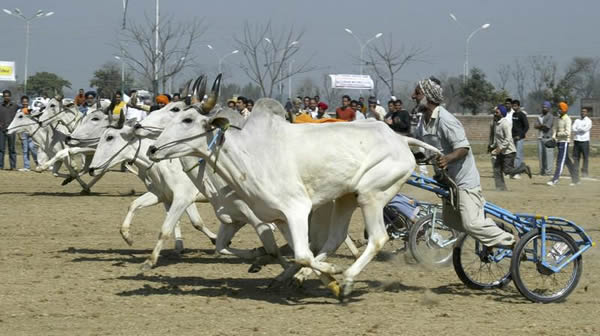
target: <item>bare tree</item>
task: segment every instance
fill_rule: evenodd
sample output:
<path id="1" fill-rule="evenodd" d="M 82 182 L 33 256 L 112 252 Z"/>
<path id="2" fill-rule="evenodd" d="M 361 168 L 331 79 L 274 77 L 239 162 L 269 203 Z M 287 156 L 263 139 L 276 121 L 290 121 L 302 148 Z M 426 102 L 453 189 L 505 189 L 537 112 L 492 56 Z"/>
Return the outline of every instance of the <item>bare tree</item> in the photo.
<path id="1" fill-rule="evenodd" d="M 156 95 L 159 91 L 159 83 L 162 84 L 163 91 L 167 92 L 167 81 L 192 63 L 191 49 L 204 32 L 205 28 L 201 21 L 195 20 L 185 23 L 174 23 L 169 17 L 163 18 L 162 22 L 158 28 L 155 22 L 147 16 L 143 24 L 130 23 L 128 27 L 122 30 L 123 36 L 117 45 L 125 61 L 134 72 L 140 75 L 142 80 L 152 84 L 152 90 Z M 158 42 L 158 50 L 155 44 L 155 32 L 159 27 Z"/>
<path id="2" fill-rule="evenodd" d="M 525 67 L 521 61 L 516 57 L 514 61 L 514 66 L 512 69 L 512 76 L 515 81 L 518 96 L 520 101 L 524 101 L 525 97 L 525 81 L 527 77 L 527 72 Z"/>
<path id="3" fill-rule="evenodd" d="M 498 67 L 497 72 L 499 77 L 499 81 L 498 85 L 501 90 L 506 90 L 506 86 L 511 76 L 512 70 L 511 66 L 508 64 L 502 64 Z"/>
<path id="4" fill-rule="evenodd" d="M 597 98 L 599 91 L 598 85 L 600 82 L 600 74 L 598 73 L 600 62 L 600 58 L 575 57 L 572 62 L 570 67 L 575 69 L 579 67 L 583 69 L 576 77 L 574 80 L 574 89 L 577 96 L 583 98 Z"/>
<path id="5" fill-rule="evenodd" d="M 300 62 L 295 58 L 300 49 L 300 40 L 303 36 L 303 32 L 296 32 L 293 26 L 287 30 L 273 29 L 271 23 L 251 25 L 247 22 L 245 22 L 242 35 L 234 37 L 244 58 L 243 62 L 240 66 L 249 79 L 260 87 L 264 97 L 272 97 L 276 90 L 279 84 L 291 76 L 311 71 L 315 68 L 309 65 L 310 59 L 305 62 Z M 294 67 L 288 66 L 294 58 Z"/>
<path id="6" fill-rule="evenodd" d="M 398 73 L 407 65 L 414 62 L 424 61 L 423 57 L 425 53 L 425 49 L 413 46 L 409 47 L 402 45 L 397 49 L 394 45 L 391 33 L 388 39 L 382 39 L 380 45 L 376 46 L 369 51 L 367 64 L 375 74 L 378 79 L 387 87 L 391 95 L 395 95 L 397 78 Z M 362 63 L 366 60 L 360 60 Z"/>
<path id="7" fill-rule="evenodd" d="M 548 87 L 548 84 L 553 87 L 556 82 L 558 67 L 556 63 L 551 56 L 536 55 L 538 56 L 531 56 L 527 59 L 531 68 L 531 78 L 533 86 L 533 91 L 541 92 Z"/>

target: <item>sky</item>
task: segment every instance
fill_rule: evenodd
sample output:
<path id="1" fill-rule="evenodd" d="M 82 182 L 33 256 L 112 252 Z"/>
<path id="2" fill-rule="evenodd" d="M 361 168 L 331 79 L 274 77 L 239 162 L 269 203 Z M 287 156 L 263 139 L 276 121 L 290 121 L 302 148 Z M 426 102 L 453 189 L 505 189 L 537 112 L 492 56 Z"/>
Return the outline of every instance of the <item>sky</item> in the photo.
<path id="1" fill-rule="evenodd" d="M 271 21 L 275 28 L 289 28 L 292 24 L 297 30 L 305 30 L 298 59 L 312 58 L 313 64 L 321 70 L 308 74 L 319 84 L 322 73 L 358 73 L 359 48 L 355 39 L 343 30 L 349 28 L 364 41 L 380 32 L 387 36 L 393 36 L 394 43 L 425 48 L 427 62 L 411 64 L 401 71 L 399 79 L 408 84 L 426 76 L 443 73 L 454 75 L 462 74 L 466 36 L 484 23 L 491 23 L 490 29 L 478 32 L 470 43 L 469 64 L 484 69 L 494 84 L 498 82 L 497 69 L 499 65 L 512 63 L 516 57 L 539 55 L 551 56 L 563 66 L 574 56 L 596 56 L 600 54 L 600 36 L 597 32 L 597 16 L 600 11 L 600 1 L 520 0 L 403 1 L 399 0 L 342 1 L 324 0 L 260 0 L 248 1 L 232 0 L 210 1 L 188 0 L 161 0 L 161 15 L 168 15 L 177 20 L 188 21 L 194 18 L 203 18 L 208 29 L 193 50 L 198 66 L 202 69 L 215 69 L 217 57 L 205 45 L 210 44 L 223 54 L 236 48 L 233 36 L 240 33 L 245 21 L 260 23 Z M 38 9 L 56 12 L 52 16 L 36 19 L 31 24 L 29 75 L 39 71 L 53 72 L 70 81 L 74 90 L 81 87 L 87 89 L 93 72 L 119 52 L 112 46 L 116 41 L 122 18 L 122 0 L 0 0 L 0 8 L 13 9 L 17 7 L 27 16 L 33 15 Z M 22 77 L 25 56 L 25 23 L 0 11 L 0 61 L 17 61 L 17 76 Z M 142 22 L 145 15 L 154 16 L 155 0 L 129 0 L 128 21 Z M 232 80 L 244 84 L 249 81 L 238 67 L 230 66 Z M 226 60 L 233 65 L 241 62 L 241 56 L 233 55 Z M 459 22 L 450 19 L 449 13 L 454 13 Z"/>

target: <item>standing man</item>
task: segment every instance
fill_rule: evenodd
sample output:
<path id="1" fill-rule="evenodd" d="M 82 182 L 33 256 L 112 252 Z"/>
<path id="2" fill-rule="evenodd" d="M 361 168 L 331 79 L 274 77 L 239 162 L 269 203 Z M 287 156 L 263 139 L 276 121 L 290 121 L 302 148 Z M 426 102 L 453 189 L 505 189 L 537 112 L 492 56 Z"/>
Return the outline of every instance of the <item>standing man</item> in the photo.
<path id="1" fill-rule="evenodd" d="M 80 88 L 77 96 L 75 97 L 74 102 L 78 107 L 84 104 L 85 102 L 84 88 Z"/>
<path id="2" fill-rule="evenodd" d="M 310 115 L 313 119 L 317 119 L 318 111 L 319 113 L 318 104 L 316 98 L 310 98 L 309 105 L 309 109 L 305 112 Z"/>
<path id="3" fill-rule="evenodd" d="M 250 112 L 247 107 L 248 101 L 247 97 L 239 96 L 237 98 L 236 107 L 237 111 L 246 119 L 250 116 Z"/>
<path id="4" fill-rule="evenodd" d="M 507 119 L 509 122 L 509 124 L 512 128 L 512 116 L 514 112 L 514 111 L 512 107 L 512 99 L 510 98 L 506 98 L 504 104 L 507 110 Z"/>
<path id="5" fill-rule="evenodd" d="M 384 122 L 388 124 L 394 131 L 403 135 L 408 136 L 410 135 L 411 127 L 410 115 L 408 111 L 404 110 L 402 101 L 399 99 L 394 101 L 394 112 L 388 113 L 384 118 Z"/>
<path id="6" fill-rule="evenodd" d="M 247 104 L 247 108 L 250 113 L 251 113 L 254 105 L 254 100 L 249 98 Z"/>
<path id="7" fill-rule="evenodd" d="M 361 112 L 361 107 L 359 102 L 355 100 L 352 100 L 350 105 L 355 111 L 355 119 L 353 120 L 364 120 L 366 119 L 365 115 Z"/>
<path id="8" fill-rule="evenodd" d="M 553 179 L 546 184 L 553 186 L 557 184 L 558 182 L 564 166 L 566 164 L 571 176 L 571 186 L 579 184 L 578 170 L 571 160 L 568 154 L 568 147 L 571 137 L 572 122 L 567 113 L 568 109 L 568 105 L 564 102 L 558 103 L 560 116 L 554 124 L 553 129 L 553 137 L 556 141 L 558 149 L 557 161 Z"/>
<path id="9" fill-rule="evenodd" d="M 586 107 L 581 109 L 580 119 L 575 120 L 572 127 L 572 130 L 574 134 L 574 149 L 573 153 L 574 163 L 577 170 L 579 170 L 579 161 L 581 156 L 583 156 L 583 166 L 581 170 L 581 177 L 588 177 L 588 163 L 589 153 L 590 131 L 592 127 L 592 123 L 591 118 L 587 117 L 588 111 Z"/>
<path id="10" fill-rule="evenodd" d="M 440 169 L 445 169 L 449 177 L 454 180 L 458 188 L 458 203 L 455 208 L 445 198 L 443 204 L 443 221 L 454 228 L 470 235 L 488 247 L 496 247 L 511 248 L 515 242 L 513 235 L 501 229 L 489 218 L 485 218 L 483 209 L 485 202 L 481 189 L 479 172 L 476 167 L 474 157 L 463 127 L 457 118 L 440 105 L 443 101 L 443 94 L 442 87 L 434 80 L 428 78 L 418 82 L 412 97 L 418 105 L 418 109 L 422 111 L 423 116 L 416 130 L 416 138 L 442 150 L 443 156 L 437 158 L 437 163 Z"/>
<path id="11" fill-rule="evenodd" d="M 22 145 L 23 159 L 24 163 L 24 167 L 18 170 L 25 172 L 30 171 L 30 162 L 29 155 L 30 153 L 37 167 L 38 164 L 37 155 L 37 151 L 36 147 L 31 138 L 27 132 L 22 132 L 20 135 Z M 20 109 L 24 115 L 28 115 L 32 112 L 29 106 L 29 97 L 25 96 L 21 96 L 21 105 Z"/>
<path id="12" fill-rule="evenodd" d="M 336 109 L 336 118 L 338 119 L 342 119 L 348 121 L 352 121 L 356 119 L 356 111 L 350 106 L 351 102 L 351 98 L 347 95 L 342 96 L 342 107 Z"/>
<path id="13" fill-rule="evenodd" d="M 85 93 L 85 100 L 83 104 L 79 106 L 79 111 L 85 116 L 90 107 L 94 106 L 96 96 L 96 92 L 93 91 L 89 91 Z M 44 103 L 47 104 L 47 103 L 48 102 Z"/>
<path id="14" fill-rule="evenodd" d="M 321 119 L 326 118 L 328 117 L 327 112 L 328 106 L 327 104 L 323 102 L 319 102 L 317 106 L 318 106 L 318 111 L 317 116 L 313 119 Z"/>
<path id="15" fill-rule="evenodd" d="M 527 117 L 525 113 L 521 111 L 520 100 L 513 100 L 512 103 L 513 114 L 512 115 L 512 133 L 513 139 L 516 149 L 516 157 L 514 161 L 514 167 L 516 168 L 520 167 L 523 162 L 524 157 L 523 154 L 523 147 L 526 135 L 529 129 L 529 125 Z M 520 179 L 520 174 L 515 174 L 510 177 L 516 179 Z"/>
<path id="16" fill-rule="evenodd" d="M 19 107 L 11 101 L 11 91 L 7 90 L 3 90 L 3 101 L 0 105 L 0 169 L 4 169 L 4 155 L 6 146 L 8 146 L 10 166 L 10 170 L 16 169 L 16 158 L 15 141 L 16 139 L 15 134 L 9 135 L 7 133 L 7 129 L 14 118 Z"/>
<path id="17" fill-rule="evenodd" d="M 516 150 L 511 129 L 506 118 L 507 110 L 504 105 L 498 105 L 495 111 L 494 120 L 495 124 L 493 128 L 494 132 L 494 138 L 493 143 L 490 147 L 492 147 L 491 154 L 496 157 L 493 168 L 494 168 L 494 174 L 495 186 L 497 191 L 505 191 L 507 190 L 504 178 L 504 174 L 515 174 L 526 173 L 531 179 L 531 169 L 522 162 L 518 167 L 513 166 L 516 155 Z"/>
<path id="18" fill-rule="evenodd" d="M 545 101 L 542 106 L 542 114 L 538 118 L 534 128 L 538 130 L 538 155 L 540 174 L 541 176 L 552 175 L 552 167 L 554 156 L 554 148 L 549 148 L 545 146 L 546 142 L 551 140 L 552 136 L 554 117 L 552 113 L 550 113 L 551 103 L 547 101 Z"/>

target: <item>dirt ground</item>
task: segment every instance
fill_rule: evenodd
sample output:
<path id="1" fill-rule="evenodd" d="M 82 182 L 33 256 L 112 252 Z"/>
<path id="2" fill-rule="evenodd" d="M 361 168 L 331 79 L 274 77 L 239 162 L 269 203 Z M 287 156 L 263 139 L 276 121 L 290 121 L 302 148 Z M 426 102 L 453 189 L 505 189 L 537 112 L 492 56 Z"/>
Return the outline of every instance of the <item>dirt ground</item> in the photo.
<path id="1" fill-rule="evenodd" d="M 94 187 L 92 196 L 80 196 L 76 183 L 61 187 L 61 180 L 48 174 L 0 171 L 0 335 L 351 335 L 458 335 L 467 334 L 490 335 L 592 335 L 600 333 L 600 255 L 596 247 L 585 254 L 583 275 L 578 287 L 565 302 L 545 305 L 531 303 L 523 298 L 512 284 L 503 290 L 481 291 L 469 290 L 458 279 L 452 267 L 429 269 L 414 264 L 405 252 L 392 253 L 403 244 L 397 242 L 387 243 L 383 257 L 371 263 L 359 277 L 352 298 L 342 305 L 315 279 L 307 281 L 302 288 L 267 289 L 271 279 L 279 273 L 280 266 L 270 265 L 253 274 L 247 273 L 248 264 L 235 257 L 215 257 L 209 240 L 192 228 L 186 218 L 182 224 L 187 252 L 180 258 L 171 251 L 172 241 L 163 253 L 156 268 L 143 274 L 139 274 L 139 267 L 154 245 L 164 214 L 162 205 L 140 210 L 133 223 L 132 232 L 135 242 L 131 248 L 121 238 L 118 229 L 130 202 L 145 190 L 141 182 L 132 174 L 111 172 Z M 484 193 L 487 199 L 512 211 L 562 216 L 582 225 L 596 241 L 600 238 L 600 181 L 586 180 L 577 187 L 569 187 L 567 178 L 554 188 L 544 185 L 548 178 L 536 176 L 532 180 L 508 181 L 510 192 L 495 192 L 488 159 L 480 156 L 478 163 L 481 170 Z M 231 244 L 237 247 L 256 247 L 258 240 L 253 232 L 244 227 Z M 202 217 L 213 231 L 217 232 L 217 222 L 209 205 L 198 204 Z M 342 246 L 333 261 L 348 266 L 352 260 L 346 247 Z M 361 237 L 362 219 L 358 211 L 350 224 L 353 237 Z M 432 196 L 406 185 L 404 192 L 423 199 L 435 200 Z M 600 157 L 591 162 L 593 176 L 600 177 Z"/>

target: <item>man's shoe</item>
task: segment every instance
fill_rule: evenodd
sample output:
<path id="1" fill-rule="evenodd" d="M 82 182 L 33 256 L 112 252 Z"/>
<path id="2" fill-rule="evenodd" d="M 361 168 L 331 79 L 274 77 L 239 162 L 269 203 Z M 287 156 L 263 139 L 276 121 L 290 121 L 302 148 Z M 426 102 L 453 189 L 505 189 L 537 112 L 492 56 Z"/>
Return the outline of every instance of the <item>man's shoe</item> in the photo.
<path id="1" fill-rule="evenodd" d="M 515 179 L 517 180 L 521 179 L 520 174 L 516 174 L 516 175 L 511 176 L 511 179 Z"/>
<path id="2" fill-rule="evenodd" d="M 559 181 L 550 180 L 552 181 L 548 181 L 546 184 L 550 186 L 555 186 L 558 182 Z"/>
<path id="3" fill-rule="evenodd" d="M 579 181 L 575 182 L 572 182 L 568 185 L 571 186 L 575 186 L 581 184 L 581 182 Z"/>
<path id="4" fill-rule="evenodd" d="M 532 177 L 531 169 L 527 164 L 525 167 L 525 171 L 529 178 L 531 179 Z"/>
<path id="5" fill-rule="evenodd" d="M 28 172 L 31 170 L 28 168 L 21 168 L 19 169 L 18 170 L 18 171 L 23 172 Z"/>

